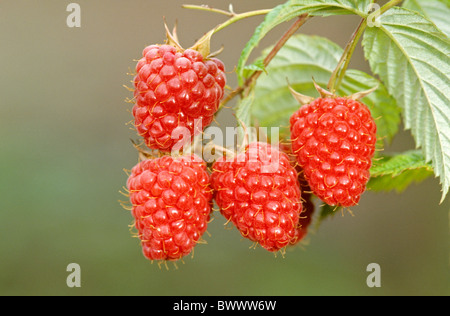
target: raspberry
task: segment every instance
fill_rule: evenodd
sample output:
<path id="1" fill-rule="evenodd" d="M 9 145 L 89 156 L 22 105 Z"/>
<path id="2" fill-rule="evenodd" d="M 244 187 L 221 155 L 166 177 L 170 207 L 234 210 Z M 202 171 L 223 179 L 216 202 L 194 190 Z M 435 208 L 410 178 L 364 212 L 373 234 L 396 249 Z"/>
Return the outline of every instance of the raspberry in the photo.
<path id="1" fill-rule="evenodd" d="M 150 45 L 143 50 L 143 56 L 138 62 L 136 68 L 137 75 L 134 80 L 135 91 L 134 95 L 136 102 L 133 108 L 134 123 L 139 134 L 144 138 L 146 145 L 150 148 L 168 152 L 179 145 L 178 150 L 211 123 L 223 96 L 226 79 L 224 71 L 224 64 L 217 58 L 204 59 L 200 52 L 192 49 L 187 49 L 180 52 L 172 45 Z"/>
<path id="2" fill-rule="evenodd" d="M 308 104 L 303 106 L 291 116 L 290 127 L 293 151 L 296 155 L 298 163 L 304 171 L 304 175 L 315 195 L 327 204 L 346 207 L 357 205 L 361 195 L 365 190 L 370 175 L 369 171 L 375 150 L 376 136 L 376 125 L 367 106 L 360 102 L 350 98 L 335 97 L 337 98 L 319 98 Z"/>
<path id="3" fill-rule="evenodd" d="M 312 221 L 312 217 L 315 210 L 315 206 L 312 200 L 313 196 L 311 189 L 309 185 L 304 176 L 303 171 L 299 165 L 297 164 L 295 155 L 292 152 L 292 147 L 287 144 L 280 143 L 280 150 L 287 154 L 290 159 L 291 164 L 296 170 L 298 174 L 298 178 L 301 192 L 302 210 L 300 214 L 298 226 L 297 231 L 297 236 L 291 244 L 294 245 L 300 242 L 306 236 L 308 232 L 308 228 Z"/>
<path id="4" fill-rule="evenodd" d="M 200 238 L 206 230 L 210 215 L 212 203 L 212 194 L 209 182 L 209 175 L 206 171 L 206 164 L 197 157 L 193 156 L 177 158 L 166 156 L 160 158 L 144 160 L 132 168 L 131 173 L 127 181 L 132 207 L 132 213 L 141 243 L 144 256 L 151 260 L 177 260 L 190 253 Z"/>
<path id="5" fill-rule="evenodd" d="M 297 230 L 297 234 L 298 234 L 294 240 L 291 244 L 294 245 L 300 242 L 308 233 L 308 229 L 312 221 L 312 217 L 315 209 L 315 205 L 312 201 L 312 194 L 307 191 L 309 187 L 305 187 L 301 184 L 302 196 L 302 212 L 300 213 L 299 222 Z"/>
<path id="6" fill-rule="evenodd" d="M 220 158 L 214 163 L 211 178 L 211 183 L 215 193 L 215 200 L 220 209 L 221 214 L 235 225 L 242 235 L 252 241 L 256 242 L 269 251 L 275 252 L 296 241 L 298 237 L 297 228 L 299 221 L 299 215 L 302 210 L 300 198 L 301 194 L 296 171 L 290 164 L 288 156 L 268 144 L 259 142 L 248 145 L 245 152 L 238 155 L 231 160 Z"/>

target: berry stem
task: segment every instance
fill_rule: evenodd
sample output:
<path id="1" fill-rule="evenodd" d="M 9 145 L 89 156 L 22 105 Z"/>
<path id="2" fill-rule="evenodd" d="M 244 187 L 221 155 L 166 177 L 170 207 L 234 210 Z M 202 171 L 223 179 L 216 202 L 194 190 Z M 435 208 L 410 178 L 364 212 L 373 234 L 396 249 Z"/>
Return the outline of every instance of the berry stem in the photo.
<path id="1" fill-rule="evenodd" d="M 207 6 L 188 5 L 184 5 L 182 8 L 195 9 L 217 13 L 223 14 L 229 16 L 230 18 L 224 22 L 218 25 L 208 32 L 197 41 L 191 48 L 200 52 L 204 58 L 208 58 L 210 54 L 210 44 L 211 38 L 214 34 L 223 29 L 236 22 L 246 18 L 260 15 L 264 15 L 270 12 L 272 10 L 260 10 L 245 12 L 240 14 L 236 14 L 233 10 L 231 5 L 229 11 L 229 12 L 223 10 L 211 8 Z"/>
<path id="2" fill-rule="evenodd" d="M 252 11 L 239 14 L 236 14 L 233 16 L 228 20 L 218 26 L 214 29 L 214 33 L 215 33 L 238 21 L 246 18 L 261 15 L 265 15 L 271 11 L 272 10 L 259 10 L 255 11 Z"/>
<path id="3" fill-rule="evenodd" d="M 344 65 L 342 69 L 339 73 L 338 79 L 335 87 L 336 91 L 340 86 L 345 75 L 351 60 L 351 56 L 353 56 L 353 54 L 359 41 L 367 26 L 367 20 L 363 20 L 365 21 L 362 21 L 360 27 L 352 44 L 349 51 L 348 56 L 345 61 Z"/>
<path id="4" fill-rule="evenodd" d="M 192 5 L 186 4 L 181 6 L 183 7 L 181 8 L 190 9 L 205 11 L 222 14 L 231 17 L 235 15 L 235 14 L 229 11 L 222 10 L 220 9 L 212 8 L 206 5 Z"/>
<path id="5" fill-rule="evenodd" d="M 271 9 L 264 9 L 246 12 L 238 14 L 236 14 L 230 7 L 230 11 L 221 10 L 221 9 L 212 8 L 208 6 L 190 5 L 183 5 L 182 8 L 199 10 L 217 13 L 230 17 L 231 18 L 219 25 L 214 28 L 213 33 L 215 33 L 240 20 L 251 17 L 261 15 L 265 15 L 271 11 Z"/>
<path id="6" fill-rule="evenodd" d="M 368 25 L 367 22 L 368 19 L 371 15 L 368 15 L 362 19 L 356 30 L 352 36 L 346 47 L 342 56 L 336 68 L 332 74 L 330 80 L 328 84 L 327 89 L 333 93 L 335 93 L 339 88 L 341 84 L 350 63 L 353 54 L 360 39 Z M 379 16 L 398 4 L 404 0 L 391 0 L 383 6 L 378 10 L 380 12 L 374 12 L 372 15 Z M 373 1 L 374 4 L 377 1 Z"/>
<path id="7" fill-rule="evenodd" d="M 334 94 L 338 90 L 343 78 L 344 77 L 352 56 L 356 48 L 358 42 L 365 30 L 367 26 L 367 18 L 363 18 L 349 41 L 346 46 L 343 54 L 337 65 L 337 66 L 332 74 L 329 82 L 327 88 L 330 92 Z"/>

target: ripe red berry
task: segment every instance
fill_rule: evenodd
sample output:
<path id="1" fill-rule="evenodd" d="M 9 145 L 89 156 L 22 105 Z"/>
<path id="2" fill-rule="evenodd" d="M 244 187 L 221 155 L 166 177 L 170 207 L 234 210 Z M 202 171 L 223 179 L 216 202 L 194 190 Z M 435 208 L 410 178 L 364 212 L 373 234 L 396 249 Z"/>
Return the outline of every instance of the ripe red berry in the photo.
<path id="1" fill-rule="evenodd" d="M 132 205 L 132 213 L 141 243 L 144 256 L 151 260 L 177 260 L 190 253 L 200 238 L 206 230 L 210 215 L 212 203 L 212 192 L 210 185 L 209 175 L 206 171 L 206 164 L 197 157 L 193 156 L 176 158 L 167 156 L 155 159 L 144 160 L 132 168 L 127 184 L 130 194 L 130 201 Z"/>
<path id="2" fill-rule="evenodd" d="M 359 201 L 361 195 L 365 190 L 370 175 L 369 171 L 375 150 L 376 136 L 376 125 L 367 106 L 360 102 L 349 98 L 336 97 L 338 98 L 319 98 L 308 104 L 303 106 L 293 114 L 290 120 L 290 127 L 293 150 L 308 182 L 315 195 L 327 204 L 348 207 L 356 205 Z"/>
<path id="3" fill-rule="evenodd" d="M 215 200 L 223 216 L 234 224 L 244 237 L 259 243 L 262 247 L 270 251 L 277 251 L 296 241 L 298 237 L 297 228 L 299 221 L 299 215 L 302 210 L 302 205 L 300 199 L 301 194 L 296 171 L 290 164 L 288 156 L 268 144 L 259 142 L 250 144 L 244 152 L 231 159 L 221 158 L 214 163 L 211 178 L 211 183 L 215 193 Z"/>
<path id="4" fill-rule="evenodd" d="M 315 210 L 315 206 L 312 200 L 312 195 L 309 191 L 305 193 L 305 188 L 301 185 L 302 193 L 302 212 L 300 213 L 299 222 L 297 230 L 297 234 L 298 234 L 294 240 L 291 244 L 294 245 L 300 242 L 308 233 L 309 227 L 312 221 L 312 217 Z"/>
<path id="5" fill-rule="evenodd" d="M 297 236 L 290 245 L 295 245 L 304 239 L 304 238 L 308 233 L 308 229 L 312 221 L 312 217 L 315 210 L 315 206 L 312 200 L 313 196 L 311 189 L 309 185 L 304 176 L 303 170 L 301 168 L 298 164 L 295 156 L 292 152 L 292 146 L 284 143 L 280 143 L 280 150 L 289 156 L 291 165 L 294 167 L 298 174 L 298 178 L 300 186 L 301 194 L 302 212 L 300 213 L 298 226 L 297 229 Z"/>
<path id="6" fill-rule="evenodd" d="M 181 52 L 171 45 L 150 45 L 143 50 L 143 55 L 137 64 L 136 69 L 137 74 L 134 81 L 134 94 L 136 103 L 133 108 L 133 114 L 137 131 L 144 139 L 146 144 L 149 148 L 164 151 L 171 151 L 175 145 L 178 150 L 211 123 L 223 96 L 226 79 L 224 71 L 224 64 L 216 58 L 206 59 L 197 51 L 192 49 L 187 49 Z"/>

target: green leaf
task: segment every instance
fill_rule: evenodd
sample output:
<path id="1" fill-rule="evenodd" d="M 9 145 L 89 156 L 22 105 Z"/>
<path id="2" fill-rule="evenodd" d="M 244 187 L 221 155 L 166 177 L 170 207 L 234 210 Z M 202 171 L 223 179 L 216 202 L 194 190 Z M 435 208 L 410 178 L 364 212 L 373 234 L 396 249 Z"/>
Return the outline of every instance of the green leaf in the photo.
<path id="1" fill-rule="evenodd" d="M 444 33 L 448 36 L 450 36 L 450 25 L 449 21 L 450 13 L 450 2 L 441 0 L 408 0 L 404 2 L 403 7 L 412 10 L 416 11 L 422 14 L 426 18 L 431 21 Z"/>
<path id="2" fill-rule="evenodd" d="M 425 169 L 413 169 L 411 170 L 407 170 L 395 177 L 391 176 L 384 176 L 371 178 L 367 186 L 369 190 L 370 189 L 374 191 L 390 191 L 394 190 L 400 193 L 402 192 L 409 186 L 414 182 L 418 183 L 428 178 L 434 174 L 432 171 Z"/>
<path id="3" fill-rule="evenodd" d="M 414 150 L 393 156 L 387 156 L 376 161 L 371 169 L 371 177 L 367 187 L 372 190 L 377 191 L 387 191 L 396 190 L 398 193 L 404 191 L 408 186 L 414 182 L 418 183 L 433 175 L 434 173 L 431 164 L 427 163 L 421 151 Z"/>
<path id="4" fill-rule="evenodd" d="M 422 148 L 427 161 L 432 161 L 436 176 L 440 177 L 443 192 L 441 202 L 446 198 L 450 185 L 450 49 L 450 42 L 448 37 L 437 29 L 435 25 L 417 13 L 403 8 L 394 7 L 379 18 L 381 26 L 367 29 L 364 36 L 363 43 L 366 58 L 368 59 L 373 72 L 379 75 L 389 91 L 395 98 L 403 110 L 405 128 L 411 130 L 417 146 Z"/>
<path id="5" fill-rule="evenodd" d="M 250 56 L 253 49 L 257 47 L 259 43 L 270 31 L 281 23 L 286 22 L 303 14 L 308 14 L 312 16 L 323 16 L 349 14 L 356 14 L 366 18 L 370 0 L 314 0 L 290 0 L 283 4 L 277 6 L 268 13 L 263 21 L 256 29 L 254 33 L 244 48 L 238 61 L 237 72 L 239 84 L 243 84 L 245 77 L 244 71 L 246 63 Z"/>
<path id="6" fill-rule="evenodd" d="M 433 170 L 431 164 L 426 161 L 421 151 L 416 150 L 412 150 L 404 153 L 395 155 L 389 156 L 380 157 L 373 165 L 370 171 L 371 173 L 371 177 L 378 177 L 382 176 L 389 175 L 393 177 L 398 176 L 406 170 L 417 169 L 425 169 L 429 171 Z"/>
<path id="7" fill-rule="evenodd" d="M 343 52 L 342 48 L 328 39 L 316 36 L 296 35 L 291 38 L 275 57 L 267 68 L 267 74 L 262 74 L 255 84 L 255 99 L 252 108 L 252 117 L 258 121 L 259 126 L 278 126 L 283 127 L 282 134 L 288 135 L 289 118 L 300 106 L 292 96 L 289 90 L 287 80 L 293 89 L 303 94 L 318 97 L 318 93 L 315 89 L 312 78 L 322 86 L 326 85 Z M 370 108 L 372 115 L 376 120 L 378 131 L 378 137 L 388 141 L 397 133 L 400 122 L 400 110 L 381 82 L 365 73 L 357 70 L 348 70 L 338 92 L 342 96 L 349 95 L 361 91 L 365 91 L 378 85 L 378 90 L 361 100 Z M 271 51 L 269 47 L 265 52 Z"/>
<path id="8" fill-rule="evenodd" d="M 261 71 L 266 73 L 267 72 L 265 68 L 264 61 L 262 58 L 257 60 L 252 64 L 245 66 L 244 71 L 244 77 L 247 78 L 251 76 L 255 71 Z"/>

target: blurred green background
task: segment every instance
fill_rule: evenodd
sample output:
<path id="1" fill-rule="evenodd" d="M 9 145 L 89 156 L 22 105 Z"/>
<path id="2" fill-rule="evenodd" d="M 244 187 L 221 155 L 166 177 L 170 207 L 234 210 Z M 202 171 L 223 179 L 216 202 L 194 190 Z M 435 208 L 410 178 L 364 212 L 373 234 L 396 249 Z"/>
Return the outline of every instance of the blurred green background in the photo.
<path id="1" fill-rule="evenodd" d="M 0 295 L 450 295 L 449 250 L 449 198 L 440 206 L 440 187 L 437 178 L 409 187 L 403 194 L 366 192 L 354 211 L 355 216 L 337 214 L 323 223 L 319 230 L 308 235 L 308 246 L 289 250 L 284 257 L 271 254 L 261 248 L 249 249 L 250 242 L 241 238 L 237 231 L 224 228 L 225 220 L 216 212 L 205 237 L 209 244 L 196 247 L 194 258 L 188 257 L 176 269 L 169 263 L 169 271 L 144 259 L 137 239 L 131 237 L 128 226 L 132 221 L 131 214 L 119 205 L 118 200 L 125 198 L 118 192 L 128 179 L 122 168 L 131 168 L 138 160 L 130 139 L 137 136 L 126 123 L 131 120 L 130 107 L 124 100 L 132 94 L 122 86 L 132 79 L 127 74 L 146 45 L 164 41 L 163 15 L 171 26 L 177 20 L 182 44 L 186 47 L 225 18 L 212 13 L 182 9 L 181 3 L 202 4 L 228 9 L 229 1 L 158 1 L 116 0 L 76 1 L 81 7 L 81 28 L 69 28 L 66 24 L 68 1 L 54 0 L 27 1 L 21 0 L 0 0 Z M 231 87 L 237 86 L 233 69 L 245 44 L 262 18 L 256 17 L 235 24 L 217 34 L 212 41 L 213 50 L 226 46 L 220 57 L 228 67 L 228 82 Z M 324 36 L 344 46 L 358 23 L 358 17 L 313 18 L 300 32 Z M 233 3 L 236 12 L 273 7 L 283 1 L 259 0 L 240 0 Z M 387 148 L 387 153 L 414 148 L 410 133 L 402 131 Z M 66 266 L 73 261 L 81 266 L 81 288 L 68 288 Z M 381 288 L 368 288 L 366 266 L 373 261 L 381 266 Z M 274 42 L 290 25 L 283 24 L 269 34 L 255 53 Z M 223 126 L 235 126 L 231 110 L 224 110 L 217 119 Z M 368 70 L 359 48 L 350 67 Z"/>

